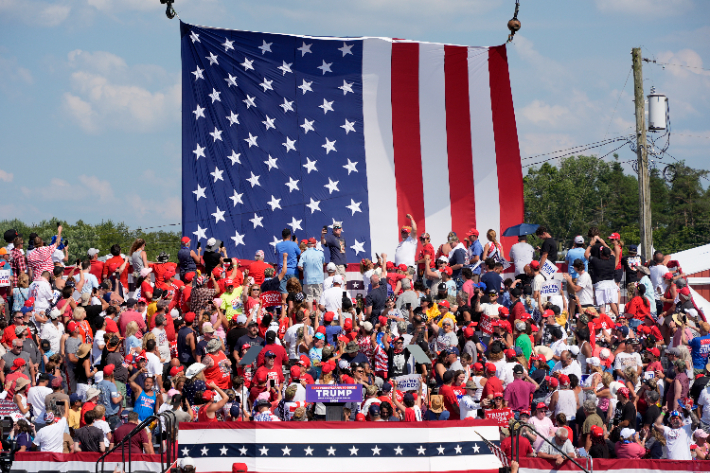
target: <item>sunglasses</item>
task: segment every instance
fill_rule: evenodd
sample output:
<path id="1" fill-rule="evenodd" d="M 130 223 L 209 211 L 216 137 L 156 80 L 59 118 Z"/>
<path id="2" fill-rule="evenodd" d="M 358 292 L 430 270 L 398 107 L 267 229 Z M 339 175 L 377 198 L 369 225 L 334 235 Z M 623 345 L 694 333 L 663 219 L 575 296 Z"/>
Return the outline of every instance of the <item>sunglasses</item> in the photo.
<path id="1" fill-rule="evenodd" d="M 354 372 L 358 373 L 364 373 L 364 370 L 363 369 L 359 369 Z"/>

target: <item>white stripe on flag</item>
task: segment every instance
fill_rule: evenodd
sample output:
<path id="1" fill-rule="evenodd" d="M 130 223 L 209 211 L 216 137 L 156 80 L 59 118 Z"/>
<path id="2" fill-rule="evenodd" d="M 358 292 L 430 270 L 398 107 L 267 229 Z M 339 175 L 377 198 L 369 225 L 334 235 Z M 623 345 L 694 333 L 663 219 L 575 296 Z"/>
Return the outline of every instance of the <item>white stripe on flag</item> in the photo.
<path id="1" fill-rule="evenodd" d="M 392 42 L 386 39 L 370 38 L 363 40 L 363 103 L 364 131 L 367 177 L 371 249 L 373 253 L 386 251 L 389 256 L 394 257 L 394 248 L 399 239 L 396 188 L 392 126 L 391 89 L 391 68 Z"/>
<path id="2" fill-rule="evenodd" d="M 482 237 L 488 229 L 495 229 L 500 239 L 500 215 L 498 181 L 490 89 L 489 58 L 488 48 L 469 47 L 468 52 L 469 87 L 474 184 L 474 190 L 476 209 L 476 220 L 475 225 Z"/>
<path id="3" fill-rule="evenodd" d="M 422 457 L 372 457 L 372 452 L 359 450 L 358 454 L 370 455 L 369 459 L 358 456 L 353 456 L 344 461 L 344 458 L 313 458 L 265 457 L 201 458 L 194 458 L 198 472 L 232 472 L 232 463 L 241 462 L 247 465 L 248 471 L 265 472 L 281 472 L 285 471 L 303 473 L 308 473 L 316 471 L 340 472 L 389 471 L 432 472 L 490 470 L 497 470 L 501 465 L 500 460 L 493 454 L 470 456 Z M 475 457 L 475 470 L 471 468 Z"/>
<path id="4" fill-rule="evenodd" d="M 419 43 L 419 92 L 420 136 L 424 204 L 426 219 L 426 230 L 430 234 L 432 242 L 445 242 L 452 227 L 447 144 L 445 89 L 445 52 L 443 44 L 429 43 Z"/>

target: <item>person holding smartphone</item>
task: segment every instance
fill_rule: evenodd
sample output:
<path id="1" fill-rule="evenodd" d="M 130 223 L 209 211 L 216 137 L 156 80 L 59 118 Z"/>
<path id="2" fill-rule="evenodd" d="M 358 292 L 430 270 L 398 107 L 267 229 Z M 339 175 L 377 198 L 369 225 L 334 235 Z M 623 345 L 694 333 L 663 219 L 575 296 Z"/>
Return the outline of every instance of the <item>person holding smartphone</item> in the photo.
<path id="1" fill-rule="evenodd" d="M 281 386 L 285 380 L 281 367 L 275 367 L 276 356 L 275 352 L 271 350 L 267 350 L 264 354 L 264 365 L 259 367 L 256 372 L 255 376 L 257 376 L 261 373 L 266 374 L 268 388 L 273 388 L 278 387 L 280 392 Z"/>

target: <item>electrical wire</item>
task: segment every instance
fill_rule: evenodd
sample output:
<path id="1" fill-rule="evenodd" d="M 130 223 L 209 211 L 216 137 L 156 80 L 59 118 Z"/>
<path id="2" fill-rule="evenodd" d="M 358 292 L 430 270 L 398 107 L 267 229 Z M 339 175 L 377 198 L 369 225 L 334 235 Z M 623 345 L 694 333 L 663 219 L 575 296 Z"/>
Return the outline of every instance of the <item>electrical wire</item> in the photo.
<path id="1" fill-rule="evenodd" d="M 611 126 L 613 118 L 617 109 L 621 97 L 626 87 L 632 71 L 634 67 L 630 67 L 626 77 L 626 79 L 623 87 L 619 93 L 616 103 L 608 124 L 607 129 L 604 136 L 605 140 L 608 134 L 610 126 Z"/>
<path id="2" fill-rule="evenodd" d="M 580 149 L 576 149 L 573 151 L 565 153 L 543 160 L 521 166 L 524 168 L 537 165 L 557 159 L 558 159 L 592 149 L 602 147 L 612 143 L 617 142 L 623 141 L 624 143 L 616 149 L 619 149 L 625 146 L 629 143 L 630 139 L 633 135 L 626 136 L 608 140 L 606 140 L 600 144 L 593 146 L 589 146 L 585 148 Z"/>
<path id="3" fill-rule="evenodd" d="M 701 70 L 706 71 L 710 71 L 710 69 L 703 68 L 698 66 L 682 65 L 684 64 L 667 63 L 659 62 L 654 59 L 641 58 L 645 62 L 663 66 L 671 66 L 682 67 Z"/>
<path id="4" fill-rule="evenodd" d="M 596 142 L 588 143 L 590 144 L 579 145 L 572 147 L 554 151 L 539 154 L 520 159 L 523 161 L 537 157 L 560 153 L 571 150 L 575 150 L 578 148 L 583 148 L 587 147 L 601 143 L 608 143 L 616 141 L 620 138 L 619 137 L 615 138 L 611 138 L 602 140 Z"/>

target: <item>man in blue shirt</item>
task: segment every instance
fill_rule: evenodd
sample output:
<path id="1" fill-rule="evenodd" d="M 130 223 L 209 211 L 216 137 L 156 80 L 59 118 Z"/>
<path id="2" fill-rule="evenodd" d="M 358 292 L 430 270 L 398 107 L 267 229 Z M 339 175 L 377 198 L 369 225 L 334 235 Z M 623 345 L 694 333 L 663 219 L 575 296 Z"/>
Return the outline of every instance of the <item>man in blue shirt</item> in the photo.
<path id="1" fill-rule="evenodd" d="M 568 251 L 565 260 L 567 262 L 569 275 L 574 279 L 578 277 L 578 273 L 574 269 L 573 264 L 578 258 L 584 262 L 584 268 L 586 272 L 588 268 L 588 260 L 585 258 L 584 237 L 579 235 L 574 238 L 574 247 Z"/>
<path id="2" fill-rule="evenodd" d="M 708 333 L 710 330 L 710 325 L 706 322 L 699 322 L 699 328 L 700 336 L 692 339 L 688 344 L 691 349 L 691 356 L 693 363 L 694 373 L 697 374 L 703 373 L 708 361 L 708 355 L 710 351 L 710 337 Z"/>
<path id="3" fill-rule="evenodd" d="M 315 247 L 317 242 L 315 238 L 308 239 L 308 247 L 302 254 L 298 263 L 298 268 L 303 270 L 304 280 L 304 285 L 303 290 L 309 303 L 315 300 L 319 301 L 322 294 L 324 277 L 323 268 L 325 260 L 323 251 L 317 250 Z"/>
<path id="4" fill-rule="evenodd" d="M 328 235 L 327 232 L 327 226 L 323 228 L 321 239 L 321 243 L 330 250 L 330 262 L 332 262 L 336 265 L 337 273 L 345 279 L 346 275 L 347 258 L 346 255 L 346 240 L 341 238 L 342 228 L 342 222 L 334 222 L 332 228 L 332 234 Z"/>
<path id="5" fill-rule="evenodd" d="M 483 247 L 478 239 L 479 233 L 477 229 L 473 228 L 468 231 L 466 235 L 468 264 L 471 265 L 476 265 L 482 256 L 483 252 Z M 473 279 L 474 283 L 478 283 L 480 279 L 481 269 L 480 265 L 473 270 Z"/>
<path id="6" fill-rule="evenodd" d="M 281 261 L 285 252 L 287 254 L 286 273 L 280 283 L 280 290 L 282 294 L 286 294 L 286 284 L 288 279 L 295 276 L 299 257 L 301 252 L 296 242 L 292 241 L 290 229 L 287 228 L 282 231 L 282 236 L 283 240 L 275 245 L 275 250 L 278 257 L 278 261 Z M 282 269 L 279 266 L 279 271 Z"/>
<path id="7" fill-rule="evenodd" d="M 493 258 L 488 258 L 485 263 L 487 265 L 488 271 L 481 277 L 481 282 L 485 283 L 487 288 L 489 289 L 493 288 L 500 296 L 501 287 L 503 282 L 502 276 L 501 278 L 500 274 L 502 271 L 502 264 L 498 263 L 497 265 Z"/>

